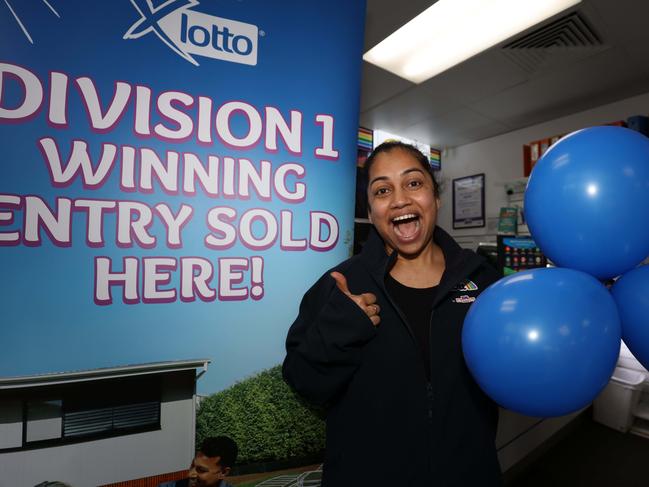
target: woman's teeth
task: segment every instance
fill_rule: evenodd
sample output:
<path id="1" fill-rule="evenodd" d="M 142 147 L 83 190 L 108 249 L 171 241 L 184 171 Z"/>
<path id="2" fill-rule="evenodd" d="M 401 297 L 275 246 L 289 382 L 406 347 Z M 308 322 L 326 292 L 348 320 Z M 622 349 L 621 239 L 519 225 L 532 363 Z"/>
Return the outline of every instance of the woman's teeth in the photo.
<path id="1" fill-rule="evenodd" d="M 417 218 L 418 217 L 414 214 L 405 214 L 407 215 L 403 215 L 393 218 L 392 221 L 394 223 L 398 223 L 415 218 Z"/>

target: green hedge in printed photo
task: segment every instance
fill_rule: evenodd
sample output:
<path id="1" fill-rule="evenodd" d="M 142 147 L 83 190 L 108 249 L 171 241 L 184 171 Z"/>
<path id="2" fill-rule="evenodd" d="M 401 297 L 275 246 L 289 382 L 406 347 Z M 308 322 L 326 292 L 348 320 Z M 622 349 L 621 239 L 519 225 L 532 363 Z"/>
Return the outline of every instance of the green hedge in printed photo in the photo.
<path id="1" fill-rule="evenodd" d="M 235 440 L 239 448 L 238 465 L 262 462 L 275 462 L 295 458 L 310 458 L 324 451 L 325 441 L 325 426 L 322 414 L 310 408 L 297 397 L 282 379 L 281 364 L 250 377 L 204 399 L 201 403 L 197 412 L 196 429 L 197 446 L 207 436 L 227 435 Z"/>

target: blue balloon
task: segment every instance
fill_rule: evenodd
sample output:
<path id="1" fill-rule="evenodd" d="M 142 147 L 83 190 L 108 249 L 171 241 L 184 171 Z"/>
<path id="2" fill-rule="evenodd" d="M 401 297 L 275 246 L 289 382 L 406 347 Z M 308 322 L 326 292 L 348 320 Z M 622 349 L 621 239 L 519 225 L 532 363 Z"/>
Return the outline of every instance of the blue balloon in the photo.
<path id="1" fill-rule="evenodd" d="M 549 268 L 525 271 L 503 278 L 485 290 L 472 305 L 465 319 L 462 335 L 464 356 L 469 369 L 482 390 L 501 406 L 522 414 L 539 417 L 561 416 L 578 410 L 588 405 L 607 384 L 615 367 L 620 347 L 620 322 L 615 302 L 606 288 L 591 275 L 571 269 Z"/>
<path id="2" fill-rule="evenodd" d="M 525 215 L 532 236 L 541 249 L 556 265 L 580 270 L 602 279 L 618 276 L 638 265 L 649 253 L 649 189 L 649 138 L 635 131 L 615 126 L 602 126 L 577 131 L 563 138 L 553 145 L 536 164 L 530 176 L 525 195 Z"/>
<path id="3" fill-rule="evenodd" d="M 637 359 L 645 368 L 649 368 L 649 266 L 645 265 L 632 270 L 620 277 L 612 287 L 611 292 L 618 307 L 622 329 L 622 338 L 629 349 Z"/>

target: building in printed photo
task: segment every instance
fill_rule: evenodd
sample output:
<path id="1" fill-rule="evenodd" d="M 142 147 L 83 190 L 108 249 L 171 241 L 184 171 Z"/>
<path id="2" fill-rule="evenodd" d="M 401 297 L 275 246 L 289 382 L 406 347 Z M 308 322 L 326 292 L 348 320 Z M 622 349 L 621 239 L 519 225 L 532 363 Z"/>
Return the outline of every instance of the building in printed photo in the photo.
<path id="1" fill-rule="evenodd" d="M 196 381 L 207 369 L 209 360 L 205 359 L 186 360 L 122 366 L 90 370 L 4 378 L 0 379 L 0 487 L 32 486 L 47 480 L 60 480 L 77 487 L 102 485 L 164 474 L 184 473 L 194 455 Z"/>

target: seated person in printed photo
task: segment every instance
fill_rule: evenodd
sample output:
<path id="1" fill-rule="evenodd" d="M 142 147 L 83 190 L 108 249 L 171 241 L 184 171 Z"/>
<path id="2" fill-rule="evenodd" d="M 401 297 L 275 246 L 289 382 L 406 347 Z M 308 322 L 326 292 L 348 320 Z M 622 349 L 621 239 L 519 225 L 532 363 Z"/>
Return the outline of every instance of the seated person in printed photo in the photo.
<path id="1" fill-rule="evenodd" d="M 206 438 L 197 452 L 191 464 L 188 477 L 181 480 L 162 483 L 158 487 L 233 487 L 223 479 L 229 474 L 232 466 L 235 463 L 238 452 L 238 448 L 235 442 L 228 437 L 224 436 Z"/>

